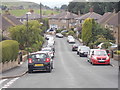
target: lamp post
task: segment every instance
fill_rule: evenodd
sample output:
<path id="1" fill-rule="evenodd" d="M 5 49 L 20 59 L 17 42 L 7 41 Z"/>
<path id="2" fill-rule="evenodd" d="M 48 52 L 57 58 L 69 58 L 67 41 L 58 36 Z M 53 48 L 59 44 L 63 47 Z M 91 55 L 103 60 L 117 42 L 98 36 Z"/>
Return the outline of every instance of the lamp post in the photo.
<path id="1" fill-rule="evenodd" d="M 42 4 L 40 2 L 40 21 L 42 21 Z"/>
<path id="2" fill-rule="evenodd" d="M 28 29 L 28 16 L 32 13 L 28 12 L 26 14 L 26 23 L 27 21 L 26 26 L 27 27 L 26 34 L 26 45 L 27 51 L 27 55 L 29 55 L 28 46 L 28 34 L 27 34 L 29 30 Z"/>

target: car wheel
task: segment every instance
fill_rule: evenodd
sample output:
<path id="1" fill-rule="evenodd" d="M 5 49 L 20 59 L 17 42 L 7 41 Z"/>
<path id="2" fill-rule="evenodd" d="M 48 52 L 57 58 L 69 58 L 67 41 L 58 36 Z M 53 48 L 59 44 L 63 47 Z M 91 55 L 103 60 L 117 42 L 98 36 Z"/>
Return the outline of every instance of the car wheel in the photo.
<path id="1" fill-rule="evenodd" d="M 89 59 L 86 61 L 90 62 Z"/>
<path id="2" fill-rule="evenodd" d="M 30 69 L 29 68 L 28 73 L 32 73 L 34 71 Z"/>
<path id="3" fill-rule="evenodd" d="M 96 65 L 92 62 L 91 63 L 92 65 Z"/>
<path id="4" fill-rule="evenodd" d="M 52 68 L 53 67 L 49 66 L 48 72 L 51 73 L 52 69 Z"/>
<path id="5" fill-rule="evenodd" d="M 78 55 L 81 57 L 81 54 Z"/>
<path id="6" fill-rule="evenodd" d="M 53 69 L 53 64 L 52 62 L 51 69 Z"/>
<path id="7" fill-rule="evenodd" d="M 79 52 L 77 52 L 77 55 L 79 55 Z"/>

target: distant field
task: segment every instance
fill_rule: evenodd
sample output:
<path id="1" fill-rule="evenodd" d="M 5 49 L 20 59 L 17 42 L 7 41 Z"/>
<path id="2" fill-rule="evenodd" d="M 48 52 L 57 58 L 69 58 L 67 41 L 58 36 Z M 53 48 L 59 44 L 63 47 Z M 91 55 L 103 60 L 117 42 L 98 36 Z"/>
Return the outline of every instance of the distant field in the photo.
<path id="1" fill-rule="evenodd" d="M 9 10 L 9 12 L 13 15 L 18 17 L 26 14 L 29 10 L 27 9 L 23 10 Z M 47 15 L 51 14 L 51 13 L 55 14 L 60 13 L 58 11 L 48 10 L 42 10 L 42 14 Z M 40 10 L 36 9 L 33 11 L 38 14 L 40 13 Z M 4 12 L 3 11 L 3 13 L 4 13 Z"/>

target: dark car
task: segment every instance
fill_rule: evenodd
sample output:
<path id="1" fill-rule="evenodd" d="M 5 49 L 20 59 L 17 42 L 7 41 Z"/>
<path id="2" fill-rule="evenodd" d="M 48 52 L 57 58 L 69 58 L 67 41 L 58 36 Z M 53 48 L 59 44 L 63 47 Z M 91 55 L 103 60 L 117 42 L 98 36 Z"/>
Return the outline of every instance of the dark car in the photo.
<path id="1" fill-rule="evenodd" d="M 48 53 L 43 51 L 38 51 L 40 52 L 31 53 L 28 57 L 28 72 L 31 73 L 34 71 L 38 70 L 42 71 L 46 71 L 51 72 L 53 68 L 53 61 Z"/>
<path id="2" fill-rule="evenodd" d="M 78 44 L 74 44 L 73 46 L 72 44 L 72 51 L 77 51 L 79 45 Z"/>

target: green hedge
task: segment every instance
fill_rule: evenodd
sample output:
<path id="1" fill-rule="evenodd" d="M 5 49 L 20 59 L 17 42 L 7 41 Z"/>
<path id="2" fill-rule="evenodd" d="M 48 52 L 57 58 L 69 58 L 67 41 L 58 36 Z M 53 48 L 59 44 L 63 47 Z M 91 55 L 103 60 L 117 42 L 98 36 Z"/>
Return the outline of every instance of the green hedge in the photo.
<path id="1" fill-rule="evenodd" d="M 11 59 L 11 61 L 16 60 L 18 55 L 19 49 L 19 43 L 17 41 L 11 40 L 5 40 L 1 42 L 0 43 L 1 45 L 2 43 L 2 47 L 1 46 L 0 48 L 2 48 L 2 60 L 3 64 L 5 62 L 9 62 Z"/>
<path id="2" fill-rule="evenodd" d="M 113 53 L 115 54 L 120 55 L 120 50 L 118 50 Z"/>

